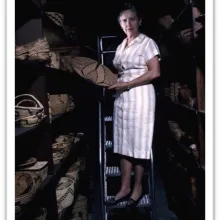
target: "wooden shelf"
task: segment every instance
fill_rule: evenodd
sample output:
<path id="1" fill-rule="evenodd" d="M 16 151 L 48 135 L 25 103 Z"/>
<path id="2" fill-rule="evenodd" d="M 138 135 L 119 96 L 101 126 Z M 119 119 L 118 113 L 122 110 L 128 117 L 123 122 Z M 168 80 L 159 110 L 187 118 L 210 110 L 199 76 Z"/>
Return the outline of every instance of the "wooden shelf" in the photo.
<path id="1" fill-rule="evenodd" d="M 66 52 L 70 51 L 70 52 L 74 50 L 80 50 L 80 47 L 78 46 L 64 46 L 62 47 L 50 47 L 50 51 L 53 52 Z"/>
<path id="2" fill-rule="evenodd" d="M 68 112 L 62 113 L 64 114 L 59 114 L 52 116 L 52 121 L 54 121 L 60 119 L 60 118 L 68 115 L 69 114 L 73 113 L 74 111 L 74 109 Z"/>
<path id="3" fill-rule="evenodd" d="M 27 76 L 28 78 L 36 76 L 46 76 L 48 80 L 56 79 L 57 82 L 57 80 L 62 81 L 65 79 L 65 83 L 69 83 L 68 84 L 69 87 L 72 82 L 72 87 L 71 87 L 74 91 L 78 90 L 79 94 L 88 92 L 90 90 L 95 93 L 100 90 L 101 87 L 100 87 L 93 83 L 85 79 L 78 74 L 74 72 L 70 72 L 45 66 L 45 63 L 40 63 L 36 61 L 26 60 L 20 60 L 16 59 L 15 61 L 15 65 L 19 72 L 19 77 L 17 74 L 16 77 L 26 78 Z M 21 71 L 24 70 L 26 71 Z"/>
<path id="4" fill-rule="evenodd" d="M 171 101 L 169 98 L 165 97 L 162 99 L 168 104 L 176 107 L 180 107 L 181 108 L 192 112 L 197 113 L 197 110 L 193 108 L 191 108 L 186 105 L 176 102 Z"/>
<path id="5" fill-rule="evenodd" d="M 36 70 L 34 71 L 39 70 L 43 70 L 44 71 L 39 71 L 38 74 L 39 75 L 46 75 L 53 74 L 58 73 L 56 74 L 61 74 L 61 72 L 65 72 L 67 74 L 72 74 L 69 72 L 58 69 L 53 68 L 46 66 L 46 63 L 44 62 L 40 62 L 33 60 L 23 60 L 15 59 L 15 66 L 18 68 L 31 68 Z"/>
<path id="6" fill-rule="evenodd" d="M 15 135 L 16 137 L 24 135 L 30 132 L 31 132 L 35 131 L 43 126 L 44 126 L 48 123 L 49 125 L 49 120 L 47 116 L 41 123 L 32 127 L 26 127 L 24 128 L 20 127 L 16 127 L 15 130 Z"/>

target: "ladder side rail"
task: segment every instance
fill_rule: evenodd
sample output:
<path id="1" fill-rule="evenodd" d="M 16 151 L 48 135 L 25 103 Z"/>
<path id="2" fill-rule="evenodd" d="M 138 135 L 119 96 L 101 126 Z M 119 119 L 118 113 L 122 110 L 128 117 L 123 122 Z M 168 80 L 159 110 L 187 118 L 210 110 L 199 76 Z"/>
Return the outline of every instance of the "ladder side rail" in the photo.
<path id="1" fill-rule="evenodd" d="M 103 116 L 102 107 L 103 103 L 102 102 L 103 98 L 102 96 L 100 101 L 99 99 L 99 107 L 98 105 L 99 111 L 99 159 L 100 177 L 100 187 L 101 205 L 101 211 L 102 219 L 105 219 L 106 208 L 104 204 L 104 189 L 103 187 L 105 183 L 104 175 L 103 158 L 103 141 L 104 143 L 103 136 Z M 99 63 L 100 61 L 101 56 L 100 51 L 100 37 L 97 37 L 97 57 Z M 103 97 L 103 94 L 102 95 Z"/>
<path id="2" fill-rule="evenodd" d="M 149 187 L 151 200 L 151 216 L 152 220 L 156 220 L 156 216 L 155 201 L 155 181 L 154 166 L 153 150 L 154 149 L 151 149 L 150 158 L 150 183 Z"/>

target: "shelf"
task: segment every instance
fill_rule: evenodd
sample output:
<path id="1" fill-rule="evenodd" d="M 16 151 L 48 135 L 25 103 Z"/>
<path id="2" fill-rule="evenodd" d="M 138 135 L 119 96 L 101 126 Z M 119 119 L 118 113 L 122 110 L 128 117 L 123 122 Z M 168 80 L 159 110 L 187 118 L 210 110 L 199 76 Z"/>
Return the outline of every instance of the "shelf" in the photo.
<path id="1" fill-rule="evenodd" d="M 63 46 L 61 47 L 50 47 L 50 51 L 53 52 L 65 52 L 69 51 L 78 50 L 80 49 L 79 46 Z"/>
<path id="2" fill-rule="evenodd" d="M 171 102 L 174 104 L 186 109 L 192 111 L 197 112 L 197 110 L 189 107 L 186 105 L 175 102 Z"/>
<path id="3" fill-rule="evenodd" d="M 35 200 L 37 196 L 37 195 L 39 192 L 44 190 L 47 185 L 48 187 L 49 182 L 50 184 L 53 179 L 53 175 L 48 175 L 44 181 L 43 181 L 41 185 L 37 190 L 37 191 L 34 196 L 32 200 L 28 203 L 25 206 L 22 211 L 16 214 L 15 216 L 15 220 L 22 220 L 24 216 L 27 212 L 29 210 L 34 208 L 32 208 L 35 204 Z"/>
<path id="4" fill-rule="evenodd" d="M 65 73 L 66 75 L 75 76 L 79 78 L 83 78 L 76 74 L 72 74 L 71 72 L 60 70 L 62 69 L 57 69 L 49 67 L 48 68 L 44 62 L 41 62 L 43 63 L 33 60 L 23 60 L 15 59 L 15 65 L 16 67 L 25 68 L 31 68 L 37 70 L 39 70 L 38 75 L 40 76 L 44 75 L 42 76 L 53 74 L 53 75 L 57 73 L 57 74 L 61 75 L 61 74 Z"/>
<path id="5" fill-rule="evenodd" d="M 205 114 L 205 110 L 198 110 L 198 113 L 203 114 Z"/>
<path id="6" fill-rule="evenodd" d="M 62 114 L 59 114 L 52 116 L 52 121 L 54 121 L 61 118 L 62 117 L 74 112 L 74 108 L 73 110 L 66 112 Z"/>
<path id="7" fill-rule="evenodd" d="M 41 127 L 42 126 L 43 126 L 48 122 L 49 124 L 49 120 L 47 116 L 41 123 L 32 127 L 25 127 L 27 128 L 17 127 L 15 129 L 15 135 L 16 137 L 26 134 L 30 132 L 32 132 Z"/>
<path id="8" fill-rule="evenodd" d="M 176 107 L 179 107 L 192 112 L 197 113 L 197 110 L 193 108 L 191 108 L 186 105 L 176 102 L 174 102 L 170 100 L 166 97 L 162 99 L 167 103 L 167 104 L 172 105 Z"/>
<path id="9" fill-rule="evenodd" d="M 65 79 L 65 82 L 69 82 L 68 87 L 70 83 L 74 83 L 71 85 L 74 90 L 78 90 L 82 93 L 87 91 L 87 93 L 89 89 L 94 90 L 95 93 L 99 88 L 99 86 L 85 79 L 75 72 L 64 71 L 64 70 L 47 67 L 45 63 L 40 63 L 36 61 L 28 60 L 21 60 L 15 59 L 16 73 L 16 77 L 24 77 L 22 78 L 28 77 L 28 78 L 32 77 L 41 76 L 45 76 L 49 77 L 49 79 L 55 78 L 57 80 L 61 80 Z M 26 71 L 21 71 L 24 70 Z M 30 73 L 31 70 L 31 75 Z"/>

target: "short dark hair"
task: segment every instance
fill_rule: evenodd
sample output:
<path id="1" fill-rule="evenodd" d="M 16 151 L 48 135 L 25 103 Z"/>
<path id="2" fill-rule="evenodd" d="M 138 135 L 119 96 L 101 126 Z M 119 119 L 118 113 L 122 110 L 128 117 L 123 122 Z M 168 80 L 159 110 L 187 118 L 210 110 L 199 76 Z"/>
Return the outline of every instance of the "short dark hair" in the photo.
<path id="1" fill-rule="evenodd" d="M 118 17 L 118 22 L 120 22 L 120 18 L 123 12 L 127 10 L 131 10 L 133 12 L 137 15 L 138 19 L 141 19 L 141 17 L 135 6 L 130 2 L 126 2 L 128 3 L 124 3 L 123 6 L 120 11 Z"/>

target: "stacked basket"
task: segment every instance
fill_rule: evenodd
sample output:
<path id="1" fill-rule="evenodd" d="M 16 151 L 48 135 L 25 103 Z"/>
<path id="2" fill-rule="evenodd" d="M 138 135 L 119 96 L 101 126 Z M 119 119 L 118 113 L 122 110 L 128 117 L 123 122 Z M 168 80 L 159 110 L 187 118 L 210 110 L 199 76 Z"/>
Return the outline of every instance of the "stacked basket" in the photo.
<path id="1" fill-rule="evenodd" d="M 18 46 L 16 46 L 15 51 L 16 55 L 16 59 L 23 60 L 34 60 L 40 62 L 48 62 L 50 59 L 50 53 L 49 55 L 50 50 L 49 45 L 46 39 L 47 38 L 41 38 L 29 43 L 24 45 Z"/>
<path id="2" fill-rule="evenodd" d="M 21 211 L 22 211 L 23 207 L 32 200 L 35 195 L 38 188 L 40 187 L 41 181 L 40 177 L 37 175 L 32 175 L 29 173 L 19 171 L 15 173 L 15 212 L 17 213 Z"/>
<path id="3" fill-rule="evenodd" d="M 71 220 L 87 220 L 88 218 L 88 214 L 87 199 L 86 197 L 82 195 L 78 195 L 75 201 L 72 211 L 72 216 L 68 219 Z"/>
<path id="4" fill-rule="evenodd" d="M 55 141 L 52 146 L 53 156 L 53 158 L 54 164 L 58 164 L 61 160 L 67 157 L 69 153 L 73 142 L 74 142 L 74 138 L 75 138 L 73 133 L 70 133 L 66 135 L 59 135 L 56 139 L 55 137 Z"/>
<path id="5" fill-rule="evenodd" d="M 61 177 L 61 178 L 56 189 L 57 203 L 58 208 L 58 212 L 59 214 L 61 213 L 63 209 L 68 208 L 73 203 L 74 197 L 74 183 L 73 179 L 66 177 Z"/>

